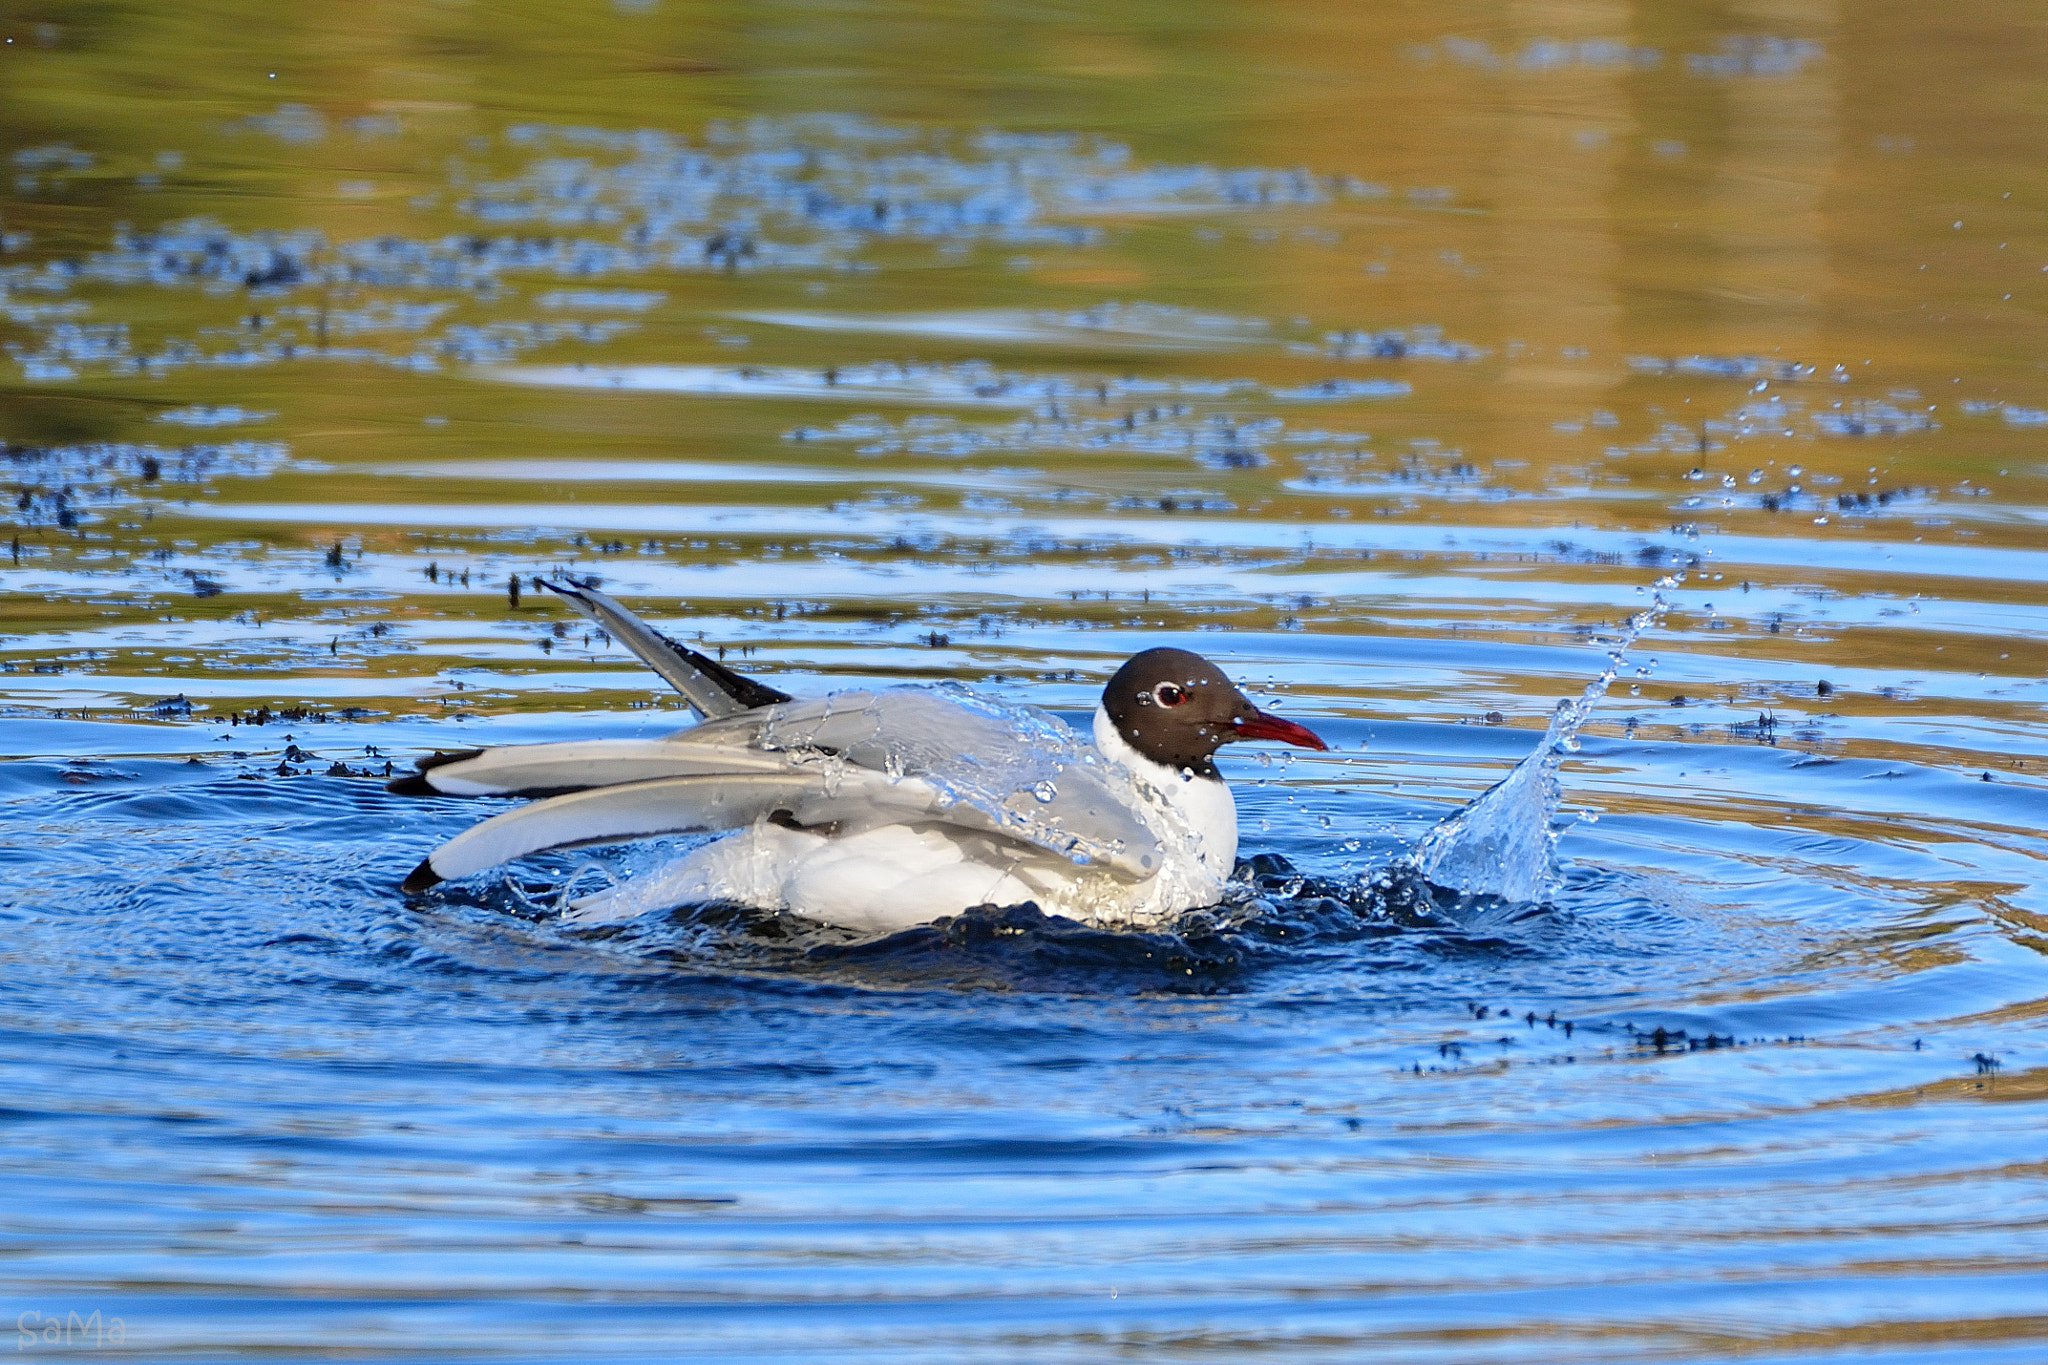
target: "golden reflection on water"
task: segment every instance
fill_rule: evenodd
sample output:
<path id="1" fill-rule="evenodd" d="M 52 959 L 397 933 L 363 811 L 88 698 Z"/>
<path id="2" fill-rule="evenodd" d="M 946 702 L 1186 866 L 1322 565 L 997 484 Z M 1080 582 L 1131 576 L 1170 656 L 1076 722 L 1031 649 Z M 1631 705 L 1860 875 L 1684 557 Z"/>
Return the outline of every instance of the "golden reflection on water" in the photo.
<path id="1" fill-rule="evenodd" d="M 277 15 L 234 5 L 0 11 L 14 76 L 0 84 L 9 147 L 76 146 L 97 159 L 89 172 L 21 176 L 0 202 L 0 224 L 34 239 L 9 261 L 104 251 L 114 227 L 209 214 L 240 228 L 318 227 L 334 241 L 472 231 L 451 166 L 517 170 L 497 136 L 522 120 L 698 134 L 710 120 L 831 111 L 937 128 L 1093 133 L 1128 142 L 1138 163 L 1294 167 L 1386 187 L 1386 195 L 1266 213 L 1081 215 L 1104 233 L 1091 245 L 874 245 L 870 275 L 678 273 L 600 281 L 667 295 L 622 336 L 522 356 L 546 362 L 833 366 L 883 359 L 988 360 L 1002 369 L 1315 383 L 1331 376 L 1399 376 L 1409 397 L 1286 410 L 1289 424 L 1370 433 L 1372 456 L 1333 494 L 1295 480 L 1286 449 L 1268 469 L 1190 469 L 1048 447 L 1014 458 L 1054 485 L 1200 521 L 1193 534 L 1227 550 L 1240 524 L 1298 521 L 1362 537 L 1403 525 L 1444 528 L 1425 560 L 1469 585 L 1406 600 L 1416 549 L 1389 546 L 1355 588 L 1308 612 L 1243 604 L 1244 620 L 1429 633 L 1464 615 L 1501 634 L 1597 628 L 1618 610 L 1566 590 L 1519 602 L 1507 588 L 1530 572 L 1475 558 L 1455 540 L 1461 527 L 1601 531 L 1712 550 L 1718 532 L 1820 544 L 1803 568 L 1729 567 L 1748 598 L 1695 581 L 1728 634 L 1690 633 L 1684 649 L 1790 663 L 1774 621 L 1799 636 L 1802 675 L 1884 658 L 1905 671 L 2039 673 L 2038 631 L 1989 625 L 2043 607 L 2033 578 L 1916 576 L 1841 542 L 2033 548 L 2044 489 L 2032 431 L 1955 405 L 2042 404 L 2043 177 L 2029 152 L 2043 129 L 2041 34 L 2023 5 L 1990 4 L 1959 13 L 1786 1 L 1687 6 L 1569 3 L 1141 7 L 1093 20 L 1024 7 L 588 6 L 369 5 Z M 373 558 L 434 547 L 368 508 L 502 502 L 513 525 L 581 504 L 810 509 L 824 529 L 845 505 L 847 447 L 801 450 L 784 433 L 847 415 L 829 403 L 542 391 L 475 383 L 460 367 L 404 378 L 367 365 L 287 363 L 252 370 L 40 383 L 0 367 L 10 438 L 45 442 L 163 437 L 145 418 L 176 401 L 233 402 L 280 415 L 248 434 L 287 442 L 304 466 L 215 486 L 212 505 L 333 507 L 332 518 L 176 519 L 193 561 L 240 542 L 311 554 L 341 539 Z M 1168 351 L 791 329 L 734 317 L 820 308 L 842 316 L 1089 307 L 1138 301 L 1269 321 L 1276 344 Z M 147 331 L 263 332 L 259 298 L 81 287 L 96 313 Z M 1784 395 L 1815 413 L 1840 400 L 1935 414 L 1929 430 L 1850 438 L 1733 430 L 1729 414 Z M 487 474 L 535 458 L 756 464 L 779 478 L 674 485 Z M 1759 510 L 1755 494 L 1798 481 L 1809 491 L 1917 489 L 1926 514 L 1851 519 Z M 961 466 L 908 458 L 852 468 L 970 539 L 1002 527 L 929 487 Z M 1332 353 L 1315 340 L 1333 331 L 1419 328 L 1484 350 L 1465 364 Z M 803 561 L 821 552 L 811 536 L 739 530 L 677 562 Z M 1933 636 L 1867 609 L 1872 595 L 1962 599 L 1964 620 Z M 1691 355 L 1814 367 L 1797 383 L 1650 371 Z M 294 590 L 254 585 L 180 609 L 198 620 L 293 611 Z M 105 608 L 64 593 L 12 608 L 40 631 L 99 623 Z M 1546 563 L 1547 581 L 1624 593 L 1635 569 L 1575 564 Z M 577 551 L 559 537 L 489 555 L 491 578 Z M 526 299 L 465 301 L 456 318 L 527 317 L 546 279 L 528 278 Z M 1147 571 L 1143 550 L 1096 545 L 1093 560 L 1136 588 Z M 474 592 L 393 609 L 493 618 L 494 598 Z M 1488 681 L 1498 696 L 1546 694 L 1558 679 L 1506 667 Z M 1030 617 L 1037 595 L 1012 573 L 979 602 Z M 474 478 L 394 479 L 392 465 L 478 461 Z M 1192 626 L 1203 601 L 1168 593 L 1144 621 Z M 1391 689 L 1390 702 L 1429 708 L 1438 680 Z M 1906 705 L 1902 697 L 1843 697 L 1837 710 Z M 1833 619 L 1833 597 L 1866 603 L 1856 621 Z M 889 588 L 878 582 L 862 610 L 886 618 Z M 816 642 L 785 641 L 794 661 L 820 662 Z M 269 122 L 296 107 L 318 136 Z M 1992 488 L 1987 501 L 1956 500 L 1958 480 Z M 977 675 L 985 662 L 905 661 Z M 1461 478 L 1486 497 L 1436 496 Z"/>

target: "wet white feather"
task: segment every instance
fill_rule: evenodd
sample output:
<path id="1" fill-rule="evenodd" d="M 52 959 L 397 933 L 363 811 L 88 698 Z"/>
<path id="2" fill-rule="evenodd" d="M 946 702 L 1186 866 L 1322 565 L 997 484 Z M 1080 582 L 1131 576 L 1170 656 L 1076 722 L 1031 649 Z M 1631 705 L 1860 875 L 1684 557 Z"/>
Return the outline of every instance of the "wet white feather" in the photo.
<path id="1" fill-rule="evenodd" d="M 1194 855 L 1211 874 L 1227 880 L 1235 864 L 1238 835 L 1237 813 L 1233 796 L 1227 784 L 1219 778 L 1199 776 L 1190 769 L 1175 770 L 1146 758 L 1123 740 L 1104 708 L 1098 704 L 1091 727 L 1096 748 L 1104 756 L 1156 790 L 1185 822 L 1196 844 L 1182 853 Z"/>

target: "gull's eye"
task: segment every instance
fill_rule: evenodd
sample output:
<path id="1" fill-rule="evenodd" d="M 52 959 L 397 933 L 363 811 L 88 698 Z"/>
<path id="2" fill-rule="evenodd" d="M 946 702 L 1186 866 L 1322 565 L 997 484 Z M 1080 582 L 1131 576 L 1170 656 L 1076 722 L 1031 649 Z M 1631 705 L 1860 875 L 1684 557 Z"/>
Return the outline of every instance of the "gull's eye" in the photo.
<path id="1" fill-rule="evenodd" d="M 1165 682 L 1156 686 L 1150 695 L 1161 707 L 1173 707 L 1182 704 L 1187 698 L 1187 694 L 1183 688 L 1171 682 Z"/>

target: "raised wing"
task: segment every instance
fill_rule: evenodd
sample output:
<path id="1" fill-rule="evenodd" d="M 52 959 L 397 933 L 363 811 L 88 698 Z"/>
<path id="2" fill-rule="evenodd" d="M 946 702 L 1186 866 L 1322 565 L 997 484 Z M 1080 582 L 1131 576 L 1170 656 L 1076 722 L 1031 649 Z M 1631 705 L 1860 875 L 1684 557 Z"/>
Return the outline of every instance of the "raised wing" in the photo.
<path id="1" fill-rule="evenodd" d="M 787 694 L 728 669 L 724 665 L 661 634 L 613 599 L 593 588 L 536 578 L 535 585 L 558 594 L 594 621 L 673 686 L 708 720 L 793 700 Z"/>

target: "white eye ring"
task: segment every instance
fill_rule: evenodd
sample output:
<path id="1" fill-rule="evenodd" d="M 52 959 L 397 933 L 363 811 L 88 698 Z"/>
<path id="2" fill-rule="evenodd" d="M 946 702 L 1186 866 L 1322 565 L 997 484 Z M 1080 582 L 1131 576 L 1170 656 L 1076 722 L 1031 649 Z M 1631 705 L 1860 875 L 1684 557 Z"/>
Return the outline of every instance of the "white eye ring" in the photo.
<path id="1" fill-rule="evenodd" d="M 1180 705 L 1187 700 L 1187 691 L 1179 685 L 1171 682 L 1162 682 L 1153 689 L 1149 695 L 1161 707 L 1172 707 Z"/>

